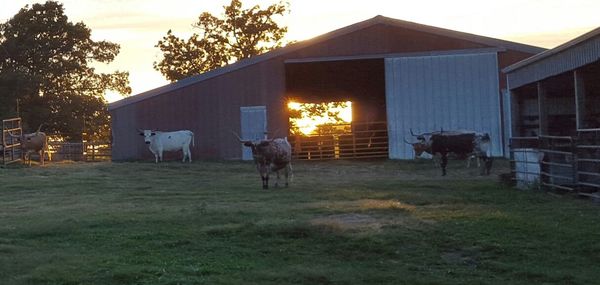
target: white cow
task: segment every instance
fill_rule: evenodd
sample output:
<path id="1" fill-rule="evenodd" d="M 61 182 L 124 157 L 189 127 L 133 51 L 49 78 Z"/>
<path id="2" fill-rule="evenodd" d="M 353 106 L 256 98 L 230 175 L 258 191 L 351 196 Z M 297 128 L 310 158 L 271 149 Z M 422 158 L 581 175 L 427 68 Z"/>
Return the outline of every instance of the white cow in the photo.
<path id="1" fill-rule="evenodd" d="M 194 146 L 194 135 L 192 131 L 184 130 L 169 132 L 165 132 L 149 130 L 139 130 L 141 136 L 144 136 L 145 143 L 149 145 L 149 150 L 154 154 L 156 164 L 160 158 L 161 163 L 163 159 L 163 151 L 176 151 L 183 150 L 183 158 L 182 162 L 185 162 L 186 156 L 191 164 L 192 161 L 190 147 L 190 143 Z"/>

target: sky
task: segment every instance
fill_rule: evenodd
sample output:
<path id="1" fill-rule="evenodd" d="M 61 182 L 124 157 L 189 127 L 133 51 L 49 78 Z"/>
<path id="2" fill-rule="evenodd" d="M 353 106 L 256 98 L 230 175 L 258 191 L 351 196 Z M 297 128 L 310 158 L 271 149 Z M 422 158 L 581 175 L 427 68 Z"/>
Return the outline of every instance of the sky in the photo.
<path id="1" fill-rule="evenodd" d="M 600 17 L 596 16 L 600 8 L 600 1 L 595 0 L 401 0 L 288 0 L 290 12 L 277 21 L 288 27 L 287 40 L 305 40 L 379 15 L 453 30 L 518 42 L 546 48 L 552 48 L 600 26 Z M 71 22 L 84 22 L 92 31 L 92 39 L 114 42 L 121 46 L 121 51 L 115 60 L 109 64 L 95 65 L 99 72 L 129 71 L 133 95 L 170 83 L 159 72 L 153 69 L 153 63 L 161 60 L 161 51 L 154 46 L 171 29 L 175 35 L 186 39 L 195 31 L 192 25 L 203 11 L 221 16 L 224 6 L 230 4 L 229 0 L 62 0 L 66 14 Z M 0 22 L 5 22 L 26 5 L 46 1 L 16 0 L 0 0 Z M 258 4 L 263 8 L 279 0 L 241 0 L 245 8 Z M 108 94 L 108 100 L 113 101 L 123 98 L 115 94 Z"/>

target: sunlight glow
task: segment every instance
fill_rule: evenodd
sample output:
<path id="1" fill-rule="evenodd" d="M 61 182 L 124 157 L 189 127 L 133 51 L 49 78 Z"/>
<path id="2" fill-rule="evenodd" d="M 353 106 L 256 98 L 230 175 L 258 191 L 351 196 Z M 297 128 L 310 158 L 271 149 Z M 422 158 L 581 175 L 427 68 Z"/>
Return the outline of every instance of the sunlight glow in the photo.
<path id="1" fill-rule="evenodd" d="M 313 103 L 301 103 L 290 101 L 288 104 L 288 108 L 293 111 L 299 111 L 300 117 L 298 118 L 290 117 L 290 122 L 298 128 L 302 134 L 307 135 L 315 134 L 319 126 L 330 124 L 337 124 L 352 123 L 352 102 L 348 101 L 344 102 L 334 102 L 317 104 Z M 309 109 L 317 107 L 317 105 L 325 105 L 325 112 L 317 114 L 311 114 Z"/>

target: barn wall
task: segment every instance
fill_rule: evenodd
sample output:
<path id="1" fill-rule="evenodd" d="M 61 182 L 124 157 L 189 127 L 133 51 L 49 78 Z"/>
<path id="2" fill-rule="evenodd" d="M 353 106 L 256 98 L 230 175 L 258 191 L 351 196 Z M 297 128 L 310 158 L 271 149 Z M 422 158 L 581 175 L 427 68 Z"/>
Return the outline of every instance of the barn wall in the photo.
<path id="1" fill-rule="evenodd" d="M 318 43 L 221 74 L 178 89 L 164 92 L 133 103 L 123 105 L 110 110 L 113 120 L 113 160 L 122 160 L 143 158 L 152 160 L 152 156 L 140 136 L 136 134 L 135 129 L 142 128 L 165 130 L 189 129 L 195 133 L 195 145 L 192 149 L 193 159 L 212 158 L 239 159 L 242 155 L 239 143 L 231 132 L 240 132 L 240 106 L 267 106 L 267 122 L 269 131 L 275 136 L 287 136 L 288 124 L 286 101 L 285 60 L 301 58 L 394 53 L 460 49 L 483 48 L 490 47 L 479 43 L 381 24 L 377 24 L 333 39 Z M 181 158 L 179 153 L 166 158 Z M 501 60 L 500 68 L 505 62 Z"/>
<path id="2" fill-rule="evenodd" d="M 484 48 L 489 46 L 484 45 L 459 39 L 424 33 L 413 30 L 399 28 L 380 24 L 352 33 L 339 37 L 334 40 L 319 43 L 286 55 L 286 58 L 296 58 L 338 56 L 344 56 L 374 54 L 432 51 L 439 50 L 466 49 Z"/>
<path id="3" fill-rule="evenodd" d="M 124 160 L 142 158 L 149 160 L 154 158 L 140 136 L 134 131 L 138 128 L 146 129 L 169 130 L 189 129 L 195 133 L 195 145 L 192 149 L 193 159 L 212 158 L 223 158 L 228 159 L 241 158 L 241 150 L 239 142 L 232 132 L 240 133 L 240 106 L 267 105 L 268 123 L 269 129 L 283 131 L 287 130 L 287 118 L 283 125 L 280 119 L 286 114 L 282 112 L 284 100 L 269 100 L 282 94 L 284 89 L 283 70 L 279 72 L 278 67 L 283 68 L 283 62 L 271 61 L 247 67 L 239 72 L 233 72 L 183 88 L 110 111 L 113 118 L 113 160 Z M 165 159 L 181 158 L 181 153 L 171 154 Z M 232 84 L 232 82 L 241 82 L 244 84 Z"/>
<path id="4" fill-rule="evenodd" d="M 489 133 L 492 140 L 492 155 L 497 156 L 502 155 L 502 137 L 500 123 L 500 109 L 498 93 L 497 58 L 495 53 L 487 54 L 400 58 L 386 60 L 386 90 L 389 143 L 390 147 L 389 152 L 390 158 L 405 159 L 413 159 L 413 151 L 411 146 L 405 143 L 403 139 L 414 140 L 410 133 L 411 128 L 415 133 L 421 133 L 443 130 L 469 130 Z"/>

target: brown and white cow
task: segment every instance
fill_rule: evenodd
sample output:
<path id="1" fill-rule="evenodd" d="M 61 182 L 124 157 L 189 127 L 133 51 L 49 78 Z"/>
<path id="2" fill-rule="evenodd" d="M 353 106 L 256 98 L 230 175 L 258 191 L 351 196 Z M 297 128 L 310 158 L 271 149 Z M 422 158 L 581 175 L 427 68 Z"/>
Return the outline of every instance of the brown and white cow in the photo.
<path id="1" fill-rule="evenodd" d="M 265 139 L 253 141 L 249 140 L 243 140 L 238 136 L 239 141 L 245 146 L 251 148 L 254 161 L 261 176 L 263 189 L 268 189 L 269 179 L 269 174 L 274 171 L 277 175 L 277 180 L 275 184 L 277 188 L 280 177 L 279 171 L 283 169 L 285 177 L 285 185 L 287 188 L 293 175 L 291 163 L 291 146 L 286 138 Z"/>

